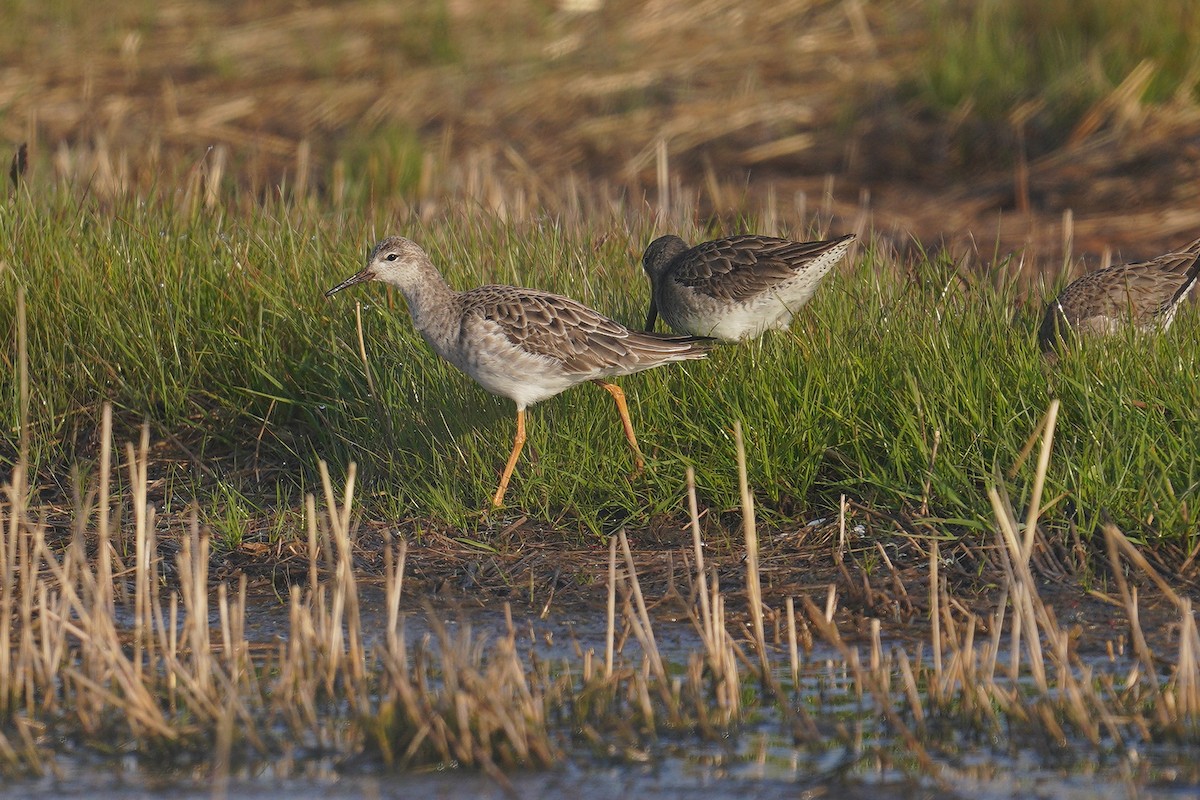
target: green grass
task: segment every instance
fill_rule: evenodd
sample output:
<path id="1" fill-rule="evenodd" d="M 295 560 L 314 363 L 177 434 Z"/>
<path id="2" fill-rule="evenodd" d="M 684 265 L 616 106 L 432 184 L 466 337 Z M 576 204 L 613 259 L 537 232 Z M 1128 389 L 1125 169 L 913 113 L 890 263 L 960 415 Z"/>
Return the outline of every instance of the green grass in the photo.
<path id="1" fill-rule="evenodd" d="M 1011 129 L 1010 115 L 1024 103 L 1033 111 L 1027 130 L 1032 151 L 1038 153 L 1062 144 L 1086 110 L 1111 93 L 1143 60 L 1152 63 L 1153 75 L 1138 101 L 1160 103 L 1175 99 L 1195 101 L 1200 80 L 1200 6 L 1189 0 L 1162 0 L 1150 4 L 1131 0 L 977 0 L 930 0 L 926 4 L 928 43 L 911 81 L 916 94 L 928 107 L 950 114 L 970 103 L 967 131 L 960 138 L 965 147 L 987 145 L 987 128 Z"/>
<path id="2" fill-rule="evenodd" d="M 96 456 L 95 434 L 103 402 L 112 401 L 128 433 L 149 418 L 154 441 L 175 438 L 211 471 L 172 479 L 178 511 L 192 495 L 211 507 L 207 516 L 234 545 L 257 513 L 296 504 L 324 458 L 338 471 L 354 459 L 360 466 L 365 514 L 385 518 L 425 518 L 477 530 L 512 441 L 513 403 L 491 396 L 433 354 L 412 328 L 401 298 L 377 283 L 324 299 L 322 291 L 359 268 L 369 243 L 393 231 L 421 242 L 457 288 L 505 281 L 561 291 L 633 325 L 643 320 L 646 289 L 638 261 L 641 245 L 659 232 L 634 213 L 583 223 L 549 219 L 512 223 L 469 212 L 423 224 L 274 203 L 185 214 L 156 199 L 107 207 L 66 189 L 41 188 L 0 205 L 0 320 L 5 320 L 0 381 L 3 464 L 14 463 L 19 425 L 15 310 L 18 285 L 27 295 L 31 388 L 31 456 L 44 484 L 68 486 L 70 464 Z M 530 409 L 528 443 L 507 498 L 508 506 L 566 530 L 596 531 L 679 511 L 685 466 L 695 466 L 703 502 L 721 510 L 736 506 L 731 425 L 743 421 L 753 484 L 766 517 L 782 522 L 829 514 L 842 494 L 909 516 L 926 500 L 938 528 L 959 536 L 988 525 L 987 484 L 1013 464 L 1055 395 L 1063 400 L 1046 496 L 1055 499 L 1045 522 L 1062 529 L 1072 519 L 1086 537 L 1105 513 L 1135 536 L 1191 547 L 1200 459 L 1196 414 L 1200 393 L 1196 315 L 1189 310 L 1162 339 L 1117 338 L 1068 356 L 1054 373 L 1045 368 L 1033 338 L 1038 310 L 1017 303 L 1005 265 L 964 285 L 951 264 L 923 259 L 905 266 L 868 246 L 825 285 L 790 330 L 744 345 L 719 347 L 706 362 L 674 365 L 621 380 L 648 463 L 646 473 L 630 481 L 631 462 L 610 397 L 587 384 Z M 358 301 L 375 393 L 370 392 L 356 334 L 355 305 Z M 1034 465 L 1025 463 L 1012 485 L 1027 487 Z"/>

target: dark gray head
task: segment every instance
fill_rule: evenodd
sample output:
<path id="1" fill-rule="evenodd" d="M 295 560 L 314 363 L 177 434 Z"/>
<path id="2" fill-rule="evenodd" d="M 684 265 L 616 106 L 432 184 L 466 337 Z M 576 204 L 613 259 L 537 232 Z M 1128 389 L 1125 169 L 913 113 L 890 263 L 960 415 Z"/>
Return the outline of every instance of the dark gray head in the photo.
<path id="1" fill-rule="evenodd" d="M 673 235 L 664 235 L 651 242 L 644 252 L 642 261 L 643 267 L 651 281 L 651 296 L 645 330 L 653 331 L 657 318 L 658 312 L 654 289 L 664 274 L 668 265 L 678 256 L 690 248 L 680 237 Z"/>
<path id="2" fill-rule="evenodd" d="M 1066 318 L 1056 298 L 1048 304 L 1038 331 L 1038 340 L 1041 351 L 1046 358 L 1056 357 L 1056 350 L 1071 333 L 1070 324 Z"/>
<path id="3" fill-rule="evenodd" d="M 663 274 L 669 263 L 688 249 L 688 245 L 680 237 L 673 235 L 665 235 L 653 240 L 645 250 L 642 261 L 643 267 L 653 283 Z"/>
<path id="4" fill-rule="evenodd" d="M 416 243 L 404 237 L 394 236 L 384 239 L 375 245 L 363 269 L 324 293 L 327 297 L 352 285 L 374 280 L 382 281 L 402 289 L 423 278 L 432 267 L 427 255 Z"/>

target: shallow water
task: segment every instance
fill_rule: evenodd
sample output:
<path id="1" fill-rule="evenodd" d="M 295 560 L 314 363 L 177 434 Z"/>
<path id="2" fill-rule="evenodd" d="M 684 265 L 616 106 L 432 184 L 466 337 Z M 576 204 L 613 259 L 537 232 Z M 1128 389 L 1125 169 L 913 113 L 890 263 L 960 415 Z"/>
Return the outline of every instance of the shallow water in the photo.
<path id="1" fill-rule="evenodd" d="M 53 776 L 9 782 L 0 787 L 0 797 L 154 798 L 228 797 L 233 798 L 425 797 L 447 799 L 529 797 L 587 800 L 702 797 L 729 800 L 808 796 L 893 799 L 958 797 L 971 798 L 1170 798 L 1197 797 L 1197 751 L 1179 747 L 1141 748 L 1136 754 L 1098 753 L 1085 743 L 1061 750 L 1036 740 L 1018 747 L 947 734 L 934 760 L 944 769 L 940 784 L 920 774 L 903 745 L 880 719 L 869 696 L 858 696 L 848 668 L 831 649 L 818 647 L 804 659 L 801 680 L 803 703 L 823 729 L 839 724 L 856 733 L 857 753 L 831 736 L 827 746 L 794 746 L 775 710 L 752 714 L 738 732 L 714 744 L 686 735 L 662 736 L 644 751 L 614 750 L 608 758 L 590 749 L 568 747 L 566 767 L 510 775 L 508 788 L 477 772 L 451 768 L 390 774 L 374 764 L 339 764 L 320 756 L 238 769 L 226 780 L 213 782 L 207 769 L 182 766 L 168 773 L 142 767 L 136 755 L 113 758 L 59 755 Z M 598 665 L 604 657 L 606 629 L 600 613 L 515 616 L 513 624 L 522 657 L 578 665 L 584 652 L 591 649 Z M 658 649 L 668 663 L 679 668 L 702 645 L 690 623 L 656 618 L 654 632 Z M 498 610 L 439 610 L 437 614 L 452 634 L 469 627 L 476 636 L 498 638 L 507 634 L 507 617 Z M 259 602 L 247 616 L 249 641 L 267 642 L 287 636 L 287 611 L 273 602 Z M 404 631 L 410 643 L 434 637 L 426 613 L 406 613 Z M 363 598 L 363 630 L 381 636 L 386 615 L 379 603 Z M 639 646 L 634 636 L 620 637 L 626 663 L 639 661 Z M 1094 668 L 1124 670 L 1129 664 L 1102 661 Z"/>
<path id="2" fill-rule="evenodd" d="M 697 797 L 732 798 L 795 799 L 801 792 L 828 788 L 831 797 L 894 799 L 948 797 L 934 789 L 910 785 L 865 785 L 827 784 L 784 780 L 732 778 L 710 772 L 703 774 L 665 764 L 644 767 L 585 770 L 573 767 L 536 774 L 511 776 L 511 791 L 478 774 L 408 774 L 388 776 L 350 776 L 331 774 L 281 780 L 265 776 L 235 778 L 224 784 L 197 781 L 157 784 L 145 781 L 116 779 L 105 773 L 79 776 L 76 780 L 26 782 L 0 790 L 0 797 L 57 798 L 85 797 L 100 800 L 141 797 L 149 800 L 225 797 L 250 799 L 286 797 L 296 800 L 317 800 L 330 797 L 412 798 L 507 800 L 511 797 L 590 800 L 621 800 L 632 797 L 671 800 Z"/>

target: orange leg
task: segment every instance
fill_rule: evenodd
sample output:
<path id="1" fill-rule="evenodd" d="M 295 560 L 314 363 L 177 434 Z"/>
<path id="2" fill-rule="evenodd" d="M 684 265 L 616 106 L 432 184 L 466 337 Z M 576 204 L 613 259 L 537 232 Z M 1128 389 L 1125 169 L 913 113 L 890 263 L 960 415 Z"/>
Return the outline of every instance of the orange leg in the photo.
<path id="1" fill-rule="evenodd" d="M 517 424 L 516 433 L 512 450 L 502 475 L 500 483 L 493 499 L 493 507 L 501 507 L 512 474 L 519 455 L 522 450 L 526 440 L 525 421 L 525 409 L 517 408 Z"/>
<path id="2" fill-rule="evenodd" d="M 644 467 L 644 459 L 637 442 L 633 427 L 628 410 L 624 392 L 618 385 L 597 379 L 593 382 L 605 389 L 613 397 L 620 415 L 626 437 L 635 457 L 635 475 L 640 474 Z"/>

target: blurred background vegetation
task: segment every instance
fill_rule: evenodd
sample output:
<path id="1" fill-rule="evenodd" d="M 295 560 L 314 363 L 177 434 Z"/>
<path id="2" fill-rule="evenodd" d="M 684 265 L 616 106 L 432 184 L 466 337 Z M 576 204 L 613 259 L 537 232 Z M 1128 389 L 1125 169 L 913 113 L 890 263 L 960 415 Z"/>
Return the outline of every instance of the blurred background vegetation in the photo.
<path id="1" fill-rule="evenodd" d="M 366 201 L 429 216 L 441 203 L 466 201 L 510 213 L 517 207 L 557 211 L 611 191 L 653 203 L 691 193 L 698 212 L 717 223 L 763 202 L 850 218 L 867 212 L 874 227 L 902 242 L 912 235 L 927 243 L 985 241 L 1057 260 L 1065 238 L 1083 252 L 1146 255 L 1191 236 L 1200 223 L 1198 200 L 1200 5 L 1189 0 L 705 0 L 520 0 L 168 2 L 93 0 L 3 0 L 0 4 L 0 139 L 31 142 L 35 167 L 107 197 L 204 172 L 204 180 L 265 194 L 283 189 L 333 205 Z"/>

